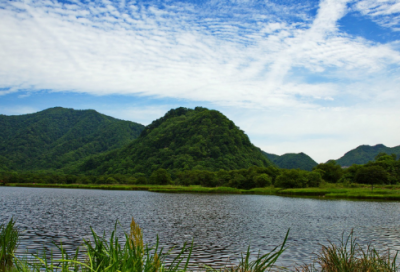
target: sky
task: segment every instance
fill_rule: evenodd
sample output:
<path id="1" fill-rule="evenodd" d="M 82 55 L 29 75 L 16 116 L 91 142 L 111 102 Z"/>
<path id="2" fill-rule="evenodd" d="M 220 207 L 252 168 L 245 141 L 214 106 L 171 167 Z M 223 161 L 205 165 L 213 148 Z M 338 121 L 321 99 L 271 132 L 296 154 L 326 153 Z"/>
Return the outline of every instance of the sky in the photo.
<path id="1" fill-rule="evenodd" d="M 383 144 L 390 147 L 400 145 L 400 0 L 326 0 L 316 1 L 262 0 L 154 0 L 78 1 L 25 0 L 7 1 L 0 1 L 0 114 L 15 115 L 32 113 L 56 106 L 78 109 L 94 109 L 103 114 L 148 125 L 172 108 L 201 106 L 220 111 L 246 132 L 253 144 L 270 153 L 279 154 L 304 152 L 318 162 L 341 158 L 347 151 L 363 144 Z"/>

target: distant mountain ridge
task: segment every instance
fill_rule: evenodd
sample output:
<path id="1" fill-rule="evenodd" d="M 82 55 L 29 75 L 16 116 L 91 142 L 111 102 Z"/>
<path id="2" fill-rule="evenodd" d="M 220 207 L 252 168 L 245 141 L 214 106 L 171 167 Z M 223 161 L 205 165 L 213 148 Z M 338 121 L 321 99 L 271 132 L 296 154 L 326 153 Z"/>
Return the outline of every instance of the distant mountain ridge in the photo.
<path id="1" fill-rule="evenodd" d="M 59 169 L 70 163 L 74 163 L 79 160 L 88 156 L 122 147 L 138 137 L 143 130 L 144 126 L 140 124 L 128 121 L 119 120 L 99 113 L 94 110 L 76 110 L 59 107 L 55 107 L 31 114 L 12 116 L 0 115 L 0 163 L 5 168 L 11 170 L 30 170 Z"/>
<path id="2" fill-rule="evenodd" d="M 300 169 L 304 170 L 311 171 L 313 167 L 317 165 L 317 163 L 310 157 L 306 154 L 302 152 L 300 153 L 289 153 L 281 155 L 281 156 L 269 153 L 262 151 L 263 155 L 267 157 L 273 163 L 280 168 L 291 169 Z"/>
<path id="3" fill-rule="evenodd" d="M 273 164 L 262 155 L 261 151 L 251 143 L 247 135 L 242 131 L 230 120 L 220 112 L 199 107 L 191 109 L 181 107 L 169 111 L 162 117 L 154 121 L 144 129 L 139 138 L 123 148 L 107 154 L 93 157 L 82 165 L 79 171 L 94 174 L 116 173 L 127 174 L 142 173 L 148 175 L 160 168 L 175 172 L 194 169 L 216 171 L 221 169 L 230 170 L 245 168 L 255 165 L 265 167 Z"/>
<path id="4" fill-rule="evenodd" d="M 389 154 L 396 154 L 398 159 L 400 156 L 400 146 L 396 146 L 391 148 L 386 146 L 382 144 L 378 144 L 374 146 L 366 145 L 361 145 L 354 149 L 349 151 L 342 157 L 336 160 L 337 163 L 342 166 L 350 166 L 353 164 L 364 164 L 375 159 L 375 156 L 382 152 Z"/>

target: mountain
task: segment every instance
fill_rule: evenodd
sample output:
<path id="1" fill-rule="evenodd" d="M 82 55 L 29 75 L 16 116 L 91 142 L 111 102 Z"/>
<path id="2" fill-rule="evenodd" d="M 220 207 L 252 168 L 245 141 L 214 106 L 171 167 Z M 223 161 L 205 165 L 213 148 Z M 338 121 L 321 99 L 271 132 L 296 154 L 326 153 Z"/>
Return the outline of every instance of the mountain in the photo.
<path id="1" fill-rule="evenodd" d="M 288 153 L 280 156 L 278 155 L 267 153 L 263 151 L 262 152 L 264 156 L 265 156 L 278 167 L 288 169 L 299 169 L 311 171 L 313 167 L 317 165 L 317 163 L 310 157 L 304 153 Z"/>
<path id="2" fill-rule="evenodd" d="M 375 156 L 382 152 L 389 154 L 396 154 L 398 159 L 400 156 L 400 146 L 396 146 L 392 148 L 387 147 L 382 144 L 378 144 L 374 146 L 366 145 L 362 145 L 348 152 L 343 156 L 336 161 L 339 165 L 344 166 L 350 166 L 353 164 L 364 164 L 375 159 Z"/>
<path id="3" fill-rule="evenodd" d="M 31 114 L 12 116 L 0 115 L 0 168 L 11 170 L 30 170 L 59 169 L 70 163 L 73 163 L 87 156 L 119 148 L 129 143 L 134 139 L 138 137 L 144 128 L 144 126 L 133 122 L 120 120 L 101 114 L 93 110 L 76 110 L 57 107 Z"/>
<path id="4" fill-rule="evenodd" d="M 168 111 L 163 117 L 154 121 L 144 129 L 139 138 L 120 150 L 111 152 L 105 155 L 94 156 L 81 165 L 79 171 L 95 174 L 115 173 L 128 174 L 141 173 L 149 175 L 155 170 L 161 168 L 168 169 L 172 174 L 182 170 L 199 169 L 215 171 L 222 169 L 228 170 L 246 168 L 254 165 L 267 167 L 272 164 L 263 156 L 260 150 L 253 145 L 246 134 L 242 131 L 230 120 L 218 111 L 199 107 L 192 109 L 182 107 Z"/>

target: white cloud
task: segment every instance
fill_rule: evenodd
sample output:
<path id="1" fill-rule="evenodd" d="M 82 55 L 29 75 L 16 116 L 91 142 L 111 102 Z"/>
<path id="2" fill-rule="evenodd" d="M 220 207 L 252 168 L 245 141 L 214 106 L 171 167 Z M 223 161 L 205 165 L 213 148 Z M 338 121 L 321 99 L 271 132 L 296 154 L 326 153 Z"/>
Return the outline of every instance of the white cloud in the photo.
<path id="1" fill-rule="evenodd" d="M 218 107 L 238 111 L 249 118 L 237 118 L 244 130 L 258 139 L 263 136 L 267 139 L 274 136 L 270 131 L 280 131 L 279 137 L 283 140 L 283 135 L 294 135 L 272 146 L 264 141 L 259 141 L 260 147 L 271 148 L 270 152 L 292 148 L 308 135 L 315 135 L 315 146 L 308 141 L 315 158 L 324 159 L 322 147 L 329 147 L 331 142 L 345 140 L 352 144 L 358 136 L 358 144 L 374 141 L 380 131 L 387 144 L 392 143 L 398 130 L 394 128 L 390 131 L 383 128 L 392 126 L 392 117 L 376 119 L 371 115 L 367 118 L 376 130 L 366 138 L 364 129 L 370 126 L 360 116 L 376 103 L 374 115 L 389 108 L 394 116 L 398 113 L 395 109 L 400 106 L 399 87 L 400 47 L 397 42 L 381 44 L 339 33 L 337 22 L 349 10 L 349 0 L 322 0 L 319 5 L 316 16 L 312 16 L 307 5 L 283 6 L 267 2 L 263 8 L 252 6 L 252 1 L 231 2 L 212 1 L 201 7 L 182 3 L 164 3 L 162 8 L 151 2 L 148 6 L 122 1 L 115 3 L 105 1 L 83 4 L 77 1 L 70 5 L 51 1 L 14 1 L 0 3 L 0 88 L 4 90 L 48 90 L 87 93 L 95 95 L 132 94 L 160 98 L 170 98 L 209 102 Z M 168 109 L 144 106 L 140 109 L 105 109 L 99 111 L 124 119 L 147 123 L 163 115 Z M 362 14 L 381 20 L 388 14 L 397 14 L 398 2 L 362 0 L 355 5 Z M 265 123 L 266 130 L 259 130 L 258 122 Z M 263 120 L 258 112 L 265 112 L 269 117 Z M 355 128 L 354 133 L 345 133 Z"/>
<path id="2" fill-rule="evenodd" d="M 400 112 L 400 108 L 394 106 L 384 109 L 378 105 L 368 108 L 321 108 L 314 110 L 305 109 L 301 110 L 276 112 L 265 110 L 249 111 L 239 111 L 225 110 L 228 116 L 243 130 L 249 135 L 255 145 L 267 152 L 281 155 L 285 153 L 295 153 L 304 152 L 318 162 L 325 162 L 330 159 L 338 159 L 348 151 L 362 144 L 374 145 L 380 143 L 391 147 L 399 145 L 398 136 L 400 132 L 400 126 L 396 120 Z"/>
<path id="3" fill-rule="evenodd" d="M 363 0 L 356 3 L 355 7 L 361 14 L 366 15 L 373 19 L 374 21 L 382 26 L 392 28 L 393 30 L 400 31 L 400 2 L 397 0 Z"/>
<path id="4" fill-rule="evenodd" d="M 173 8 L 160 10 L 155 7 L 137 7 L 138 11 L 126 13 L 109 4 L 103 6 L 75 4 L 65 5 L 48 2 L 12 2 L 0 10 L 1 22 L 0 37 L 0 84 L 4 87 L 19 85 L 23 88 L 84 92 L 100 95 L 116 93 L 150 95 L 208 101 L 238 105 L 244 100 L 255 106 L 305 106 L 311 101 L 299 101 L 293 96 L 298 94 L 325 99 L 338 93 L 333 84 L 318 84 L 308 83 L 302 78 L 292 80 L 285 77 L 292 68 L 301 67 L 312 73 L 325 73 L 327 69 L 356 70 L 362 74 L 375 72 L 384 69 L 390 64 L 400 64 L 400 54 L 388 45 L 378 45 L 336 34 L 336 21 L 346 13 L 346 1 L 322 1 L 317 16 L 309 27 L 299 27 L 295 24 L 272 21 L 261 27 L 259 32 L 250 30 L 247 36 L 238 33 L 238 27 L 216 20 L 207 24 L 187 23 L 189 15 L 184 12 L 179 13 Z M 346 76 L 346 72 L 334 76 Z M 212 29 L 218 30 L 217 35 Z"/>

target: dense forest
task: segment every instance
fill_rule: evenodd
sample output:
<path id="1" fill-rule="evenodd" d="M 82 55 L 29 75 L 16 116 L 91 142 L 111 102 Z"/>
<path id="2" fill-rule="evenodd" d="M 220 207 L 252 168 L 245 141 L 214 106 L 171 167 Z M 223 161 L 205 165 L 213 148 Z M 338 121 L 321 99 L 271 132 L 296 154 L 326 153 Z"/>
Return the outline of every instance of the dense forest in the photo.
<path id="1" fill-rule="evenodd" d="M 241 169 L 253 166 L 266 167 L 273 164 L 263 155 L 260 150 L 251 143 L 247 135 L 230 120 L 218 111 L 197 107 L 191 110 L 183 107 L 168 111 L 162 118 L 156 120 L 146 127 L 138 138 L 127 146 L 119 150 L 97 156 L 93 156 L 80 165 L 75 171 L 76 173 L 99 174 L 142 174 L 148 177 L 154 171 L 160 168 L 166 169 L 174 176 L 179 172 L 186 170 L 205 170 L 212 171 Z"/>
<path id="2" fill-rule="evenodd" d="M 242 189 L 263 188 L 261 187 L 273 186 L 279 188 L 296 188 L 317 187 L 324 183 L 340 183 L 344 186 L 351 187 L 352 184 L 367 184 L 371 185 L 386 184 L 400 184 L 400 160 L 396 160 L 396 156 L 383 153 L 377 155 L 375 160 L 363 165 L 354 165 L 344 169 L 333 160 L 326 163 L 321 163 L 314 167 L 312 171 L 296 169 L 284 169 L 273 166 L 262 167 L 258 166 L 252 166 L 248 168 L 233 170 L 225 170 L 221 169 L 217 171 L 201 170 L 194 169 L 175 172 L 161 168 L 154 170 L 149 176 L 142 173 L 128 174 L 78 175 L 71 175 L 37 172 L 27 173 L 23 173 L 4 171 L 0 171 L 0 179 L 7 183 L 36 183 L 59 184 L 120 184 L 181 185 L 185 186 L 194 185 L 199 185 L 207 187 L 214 187 L 223 186 Z"/>
<path id="3" fill-rule="evenodd" d="M 304 153 L 302 152 L 297 154 L 295 153 L 289 153 L 281 155 L 281 156 L 269 153 L 262 151 L 263 154 L 273 163 L 278 167 L 280 168 L 291 169 L 299 169 L 304 170 L 311 171 L 317 164 L 313 159 Z"/>
<path id="4" fill-rule="evenodd" d="M 0 169 L 7 170 L 56 170 L 64 167 L 88 156 L 115 149 L 126 145 L 139 136 L 145 126 L 132 122 L 119 120 L 99 113 L 93 110 L 76 110 L 57 107 L 32 114 L 13 116 L 0 115 Z"/>
<path id="5" fill-rule="evenodd" d="M 361 146 L 347 153 L 339 160 L 318 164 L 304 153 L 276 155 L 263 152 L 252 144 L 247 135 L 230 120 L 218 111 L 198 107 L 194 109 L 182 108 L 173 109 L 146 127 L 132 122 L 123 121 L 100 114 L 93 110 L 76 110 L 60 108 L 52 108 L 38 113 L 18 116 L 8 116 L 0 115 L 0 180 L 4 183 L 90 184 L 123 184 L 198 185 L 210 187 L 224 186 L 243 189 L 273 186 L 280 188 L 294 188 L 317 187 L 324 183 L 338 183 L 348 186 L 355 184 L 400 184 L 400 160 L 397 159 L 399 147 L 389 148 L 382 145 L 371 146 Z M 344 168 L 341 164 L 350 164 Z"/>
<path id="6" fill-rule="evenodd" d="M 354 164 L 365 164 L 369 162 L 369 161 L 373 161 L 376 156 L 380 153 L 394 154 L 398 157 L 400 157 L 400 146 L 396 146 L 392 148 L 387 147 L 383 144 L 379 144 L 374 146 L 364 145 L 359 146 L 356 148 L 346 153 L 340 158 L 335 161 L 342 166 L 350 166 Z"/>

